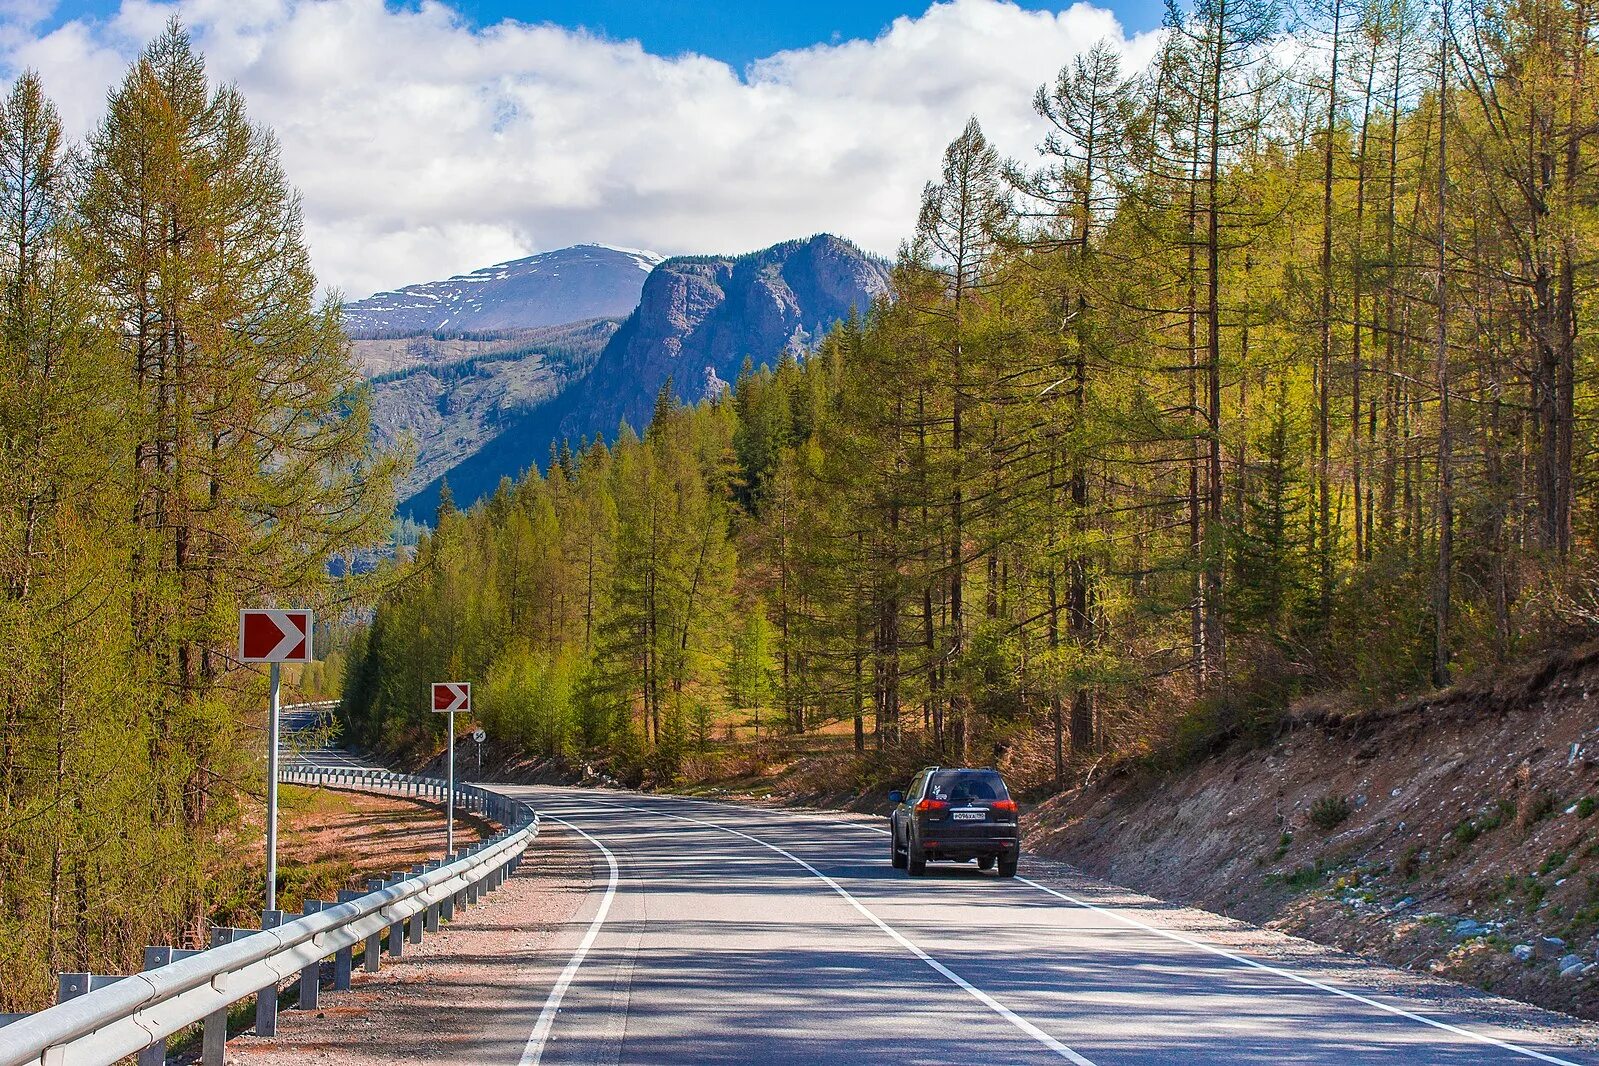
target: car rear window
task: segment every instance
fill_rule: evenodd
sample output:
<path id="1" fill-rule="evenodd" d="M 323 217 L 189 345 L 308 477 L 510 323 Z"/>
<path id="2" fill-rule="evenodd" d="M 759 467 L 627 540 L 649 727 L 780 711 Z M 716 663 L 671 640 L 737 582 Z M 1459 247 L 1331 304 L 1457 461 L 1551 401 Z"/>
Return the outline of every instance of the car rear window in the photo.
<path id="1" fill-rule="evenodd" d="M 928 797 L 952 803 L 1004 800 L 1009 796 L 1000 774 L 992 770 L 947 770 L 935 772 L 930 781 L 927 792 Z"/>

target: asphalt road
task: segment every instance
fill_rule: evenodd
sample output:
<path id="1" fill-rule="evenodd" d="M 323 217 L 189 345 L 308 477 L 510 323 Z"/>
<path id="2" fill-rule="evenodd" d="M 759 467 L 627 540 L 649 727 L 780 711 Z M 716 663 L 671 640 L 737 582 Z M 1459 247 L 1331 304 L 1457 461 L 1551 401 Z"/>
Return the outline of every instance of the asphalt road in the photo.
<path id="1" fill-rule="evenodd" d="M 519 1066 L 541 1063 L 762 1064 L 1070 1062 L 1100 1066 L 1189 1062 L 1240 1064 L 1364 1064 L 1599 1063 L 1595 1050 L 1564 1047 L 1559 1030 L 1507 1024 L 1503 1003 L 1461 989 L 1444 1003 L 1407 994 L 1396 974 L 1341 957 L 1307 968 L 1224 946 L 1176 912 L 1024 856 L 1020 878 L 1005 882 L 970 865 L 933 867 L 927 879 L 912 879 L 889 866 L 887 838 L 875 822 L 595 790 L 497 786 L 533 800 L 550 831 L 577 833 L 589 848 L 592 887 L 528 981 L 526 1007 L 497 1022 L 524 1043 Z"/>
<path id="2" fill-rule="evenodd" d="M 380 765 L 367 761 L 335 745 L 335 726 L 331 709 L 321 706 L 285 705 L 281 711 L 279 757 L 281 767 L 300 769 L 323 768 L 353 768 L 384 769 Z"/>

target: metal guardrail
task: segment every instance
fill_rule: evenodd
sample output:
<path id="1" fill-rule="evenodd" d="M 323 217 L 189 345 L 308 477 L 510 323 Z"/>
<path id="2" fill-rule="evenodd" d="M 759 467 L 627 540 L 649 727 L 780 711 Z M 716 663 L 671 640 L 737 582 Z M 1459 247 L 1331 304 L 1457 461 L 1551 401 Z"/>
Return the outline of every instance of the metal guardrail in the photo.
<path id="1" fill-rule="evenodd" d="M 538 831 L 538 815 L 525 804 L 468 784 L 456 787 L 457 808 L 479 813 L 506 827 L 447 861 L 439 860 L 385 880 L 369 882 L 367 893 L 343 892 L 338 903 L 309 902 L 301 916 L 258 930 L 214 929 L 212 948 L 189 952 L 158 948 L 147 950 L 147 970 L 123 977 L 80 974 L 62 976 L 63 1002 L 0 1027 L 0 1066 L 102 1066 L 138 1052 L 140 1066 L 164 1061 L 166 1037 L 203 1021 L 203 1062 L 222 1063 L 229 1006 L 257 995 L 257 1032 L 274 1035 L 279 984 L 299 975 L 302 1008 L 315 1008 L 322 961 L 335 959 L 335 989 L 349 987 L 355 947 L 362 944 L 365 970 L 377 970 L 386 938 L 388 954 L 399 955 L 407 938 L 414 944 L 484 892 L 497 888 L 515 869 Z M 280 773 L 284 782 L 360 789 L 421 798 L 444 799 L 445 785 L 433 778 L 348 767 L 295 767 Z"/>

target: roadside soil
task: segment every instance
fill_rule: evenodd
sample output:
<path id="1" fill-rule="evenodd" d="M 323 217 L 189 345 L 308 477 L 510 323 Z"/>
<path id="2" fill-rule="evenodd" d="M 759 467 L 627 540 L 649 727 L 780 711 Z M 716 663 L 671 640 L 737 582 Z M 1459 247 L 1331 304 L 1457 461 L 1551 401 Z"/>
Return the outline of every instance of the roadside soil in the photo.
<path id="1" fill-rule="evenodd" d="M 282 786 L 279 862 L 281 884 L 279 905 L 287 911 L 298 911 L 306 899 L 334 900 L 339 889 L 364 889 L 367 879 L 381 877 L 443 855 L 446 845 L 443 806 L 437 803 L 341 789 Z M 474 815 L 458 815 L 456 822 L 457 847 L 475 842 L 493 831 L 489 822 Z"/>
<path id="2" fill-rule="evenodd" d="M 228 1041 L 229 1060 L 259 1066 L 304 1066 L 307 1062 L 373 1066 L 404 1062 L 465 1063 L 516 1060 L 537 1018 L 547 991 L 535 968 L 549 963 L 550 945 L 574 922 L 588 891 L 591 865 L 584 843 L 554 825 L 540 830 L 536 852 L 506 884 L 417 945 L 407 943 L 400 959 L 384 958 L 379 973 L 365 973 L 358 962 L 351 991 L 335 993 L 324 985 L 317 1010 L 283 1010 L 276 1037 L 266 1040 L 247 1033 Z"/>
<path id="3" fill-rule="evenodd" d="M 1495 682 L 1469 684 L 1383 710 L 1348 714 L 1326 706 L 1301 708 L 1288 731 L 1269 747 L 1236 747 L 1190 767 L 1165 773 L 1132 769 L 1037 805 L 1023 820 L 1028 849 L 1141 891 L 1584 1018 L 1599 1018 L 1599 668 L 1599 644 L 1560 654 Z"/>

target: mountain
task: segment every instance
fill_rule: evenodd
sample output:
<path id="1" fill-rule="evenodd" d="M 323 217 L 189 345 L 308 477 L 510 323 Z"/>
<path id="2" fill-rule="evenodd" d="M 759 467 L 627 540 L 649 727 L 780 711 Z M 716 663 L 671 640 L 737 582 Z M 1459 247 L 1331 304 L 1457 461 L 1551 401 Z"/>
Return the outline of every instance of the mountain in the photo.
<path id="1" fill-rule="evenodd" d="M 358 341 L 415 337 L 430 334 L 463 335 L 551 326 L 602 318 L 623 318 L 637 306 L 646 277 L 663 260 L 655 253 L 597 245 L 580 245 L 507 262 L 443 280 L 412 285 L 344 305 L 346 332 Z M 365 361 L 367 352 L 358 344 L 357 351 Z"/>
<path id="2" fill-rule="evenodd" d="M 862 313 L 889 289 L 888 265 L 845 240 L 826 234 L 776 245 L 744 256 L 673 257 L 657 265 L 645 281 L 636 308 L 608 340 L 585 375 L 569 379 L 567 387 L 497 423 L 502 431 L 404 501 L 400 513 L 429 520 L 437 504 L 440 479 L 447 479 L 457 502 L 464 507 L 493 491 L 503 475 L 514 475 L 547 458 L 552 440 L 614 435 L 622 420 L 642 430 L 659 389 L 669 378 L 678 397 L 689 403 L 715 393 L 734 380 L 746 356 L 758 364 L 775 361 L 787 350 L 803 352 L 853 309 Z"/>
<path id="3" fill-rule="evenodd" d="M 598 319 L 564 325 L 509 331 L 476 339 L 440 339 L 432 334 L 396 341 L 398 368 L 371 377 L 373 422 L 377 444 L 389 450 L 415 445 L 415 461 L 399 489 L 402 498 L 422 489 L 451 468 L 490 443 L 523 414 L 585 376 L 621 323 L 615 319 Z M 387 342 L 355 341 L 356 348 Z"/>
<path id="4" fill-rule="evenodd" d="M 746 356 L 758 363 L 777 360 L 787 349 L 801 354 L 854 309 L 864 314 L 873 300 L 889 291 L 888 266 L 843 239 L 826 234 L 776 245 L 741 257 L 686 257 L 667 260 L 648 277 L 638 307 L 609 342 L 560 425 L 561 437 L 613 433 L 622 420 L 642 430 L 660 387 L 669 377 L 679 398 L 690 403 L 712 395 L 735 378 Z"/>

